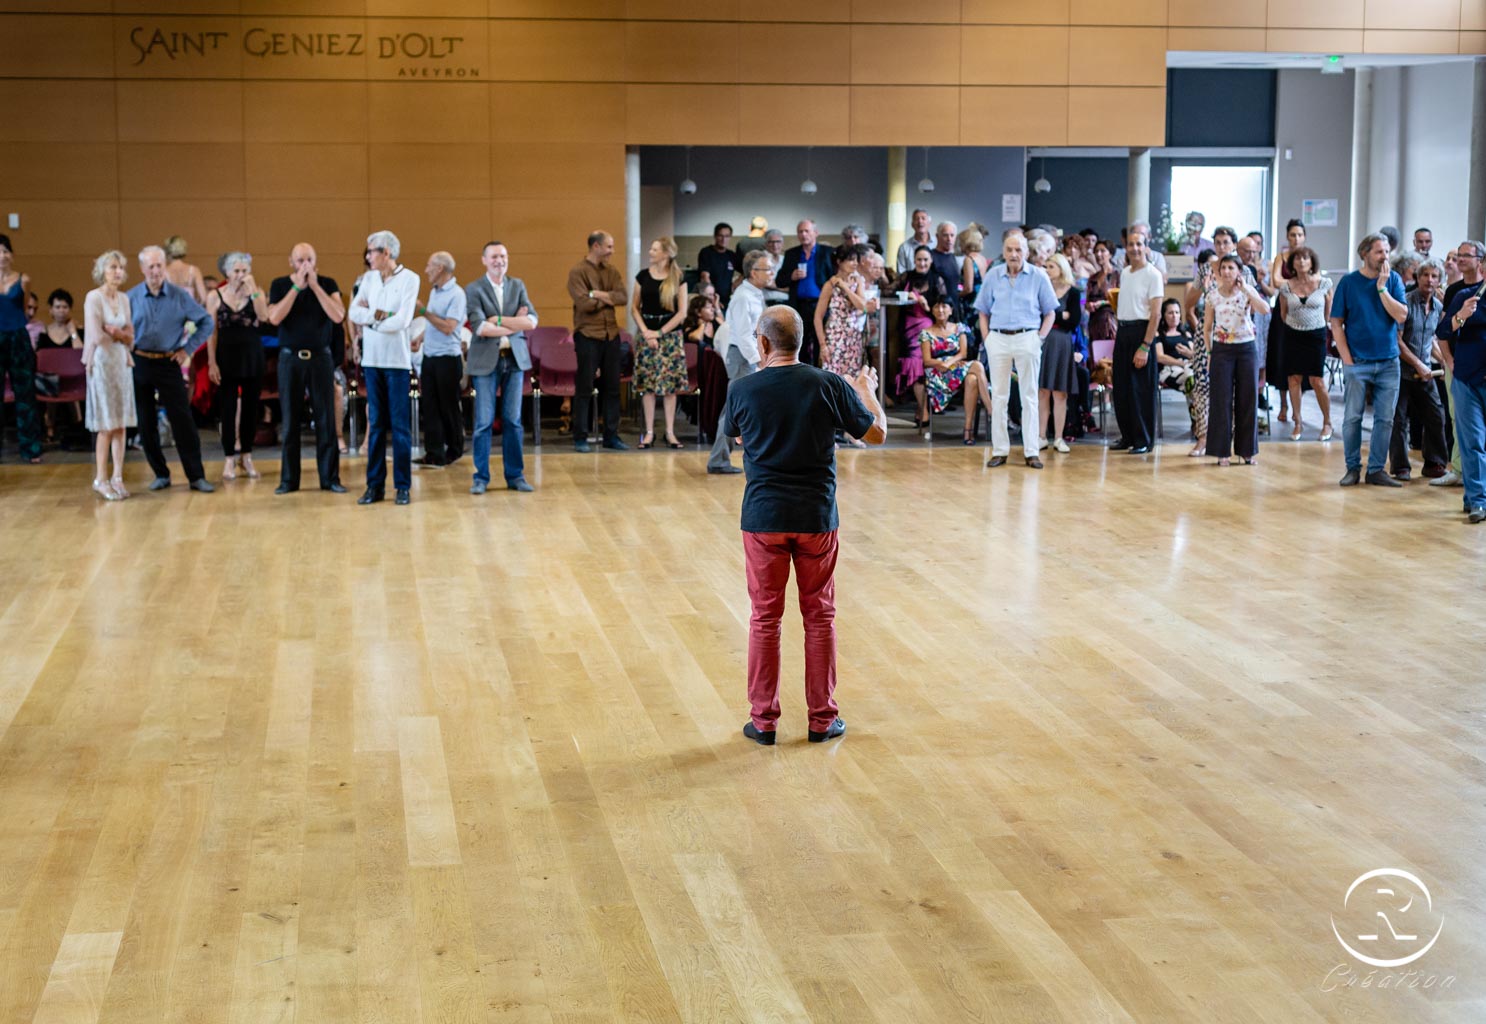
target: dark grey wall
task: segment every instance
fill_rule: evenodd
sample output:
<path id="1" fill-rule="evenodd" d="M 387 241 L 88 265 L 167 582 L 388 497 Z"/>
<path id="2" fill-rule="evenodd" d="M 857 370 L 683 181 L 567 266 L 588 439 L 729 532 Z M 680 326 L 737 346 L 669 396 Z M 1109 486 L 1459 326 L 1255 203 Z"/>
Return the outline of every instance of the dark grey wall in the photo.
<path id="1" fill-rule="evenodd" d="M 1057 225 L 1068 231 L 1078 231 L 1091 226 L 1103 237 L 1116 236 L 1126 217 L 1128 178 L 1128 162 L 1126 158 L 1070 157 L 1046 159 L 1044 173 L 1042 158 L 1031 158 L 1026 168 L 1027 223 Z M 1032 185 L 1043 172 L 1054 187 L 1050 193 L 1035 193 Z"/>
<path id="2" fill-rule="evenodd" d="M 1180 68 L 1167 70 L 1167 147 L 1269 147 L 1274 145 L 1277 72 L 1270 70 L 1211 70 Z"/>

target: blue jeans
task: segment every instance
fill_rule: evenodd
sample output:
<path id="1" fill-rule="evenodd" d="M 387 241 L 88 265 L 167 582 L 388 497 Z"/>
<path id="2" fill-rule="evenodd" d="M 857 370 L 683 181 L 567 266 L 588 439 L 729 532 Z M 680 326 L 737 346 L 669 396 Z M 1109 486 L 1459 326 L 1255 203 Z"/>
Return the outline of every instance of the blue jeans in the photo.
<path id="1" fill-rule="evenodd" d="M 1367 465 L 1367 474 L 1384 471 L 1392 434 L 1392 428 L 1400 384 L 1400 363 L 1396 357 L 1385 360 L 1360 362 L 1344 367 L 1344 406 L 1343 439 L 1346 468 L 1350 471 L 1361 468 L 1361 428 L 1368 390 L 1372 388 L 1373 414 Z"/>
<path id="2" fill-rule="evenodd" d="M 1486 383 L 1468 384 L 1455 377 L 1452 383 L 1451 399 L 1467 509 L 1486 507 Z"/>
<path id="3" fill-rule="evenodd" d="M 490 459 L 492 430 L 498 394 L 503 425 L 502 436 L 503 471 L 508 484 L 524 476 L 523 433 L 521 410 L 525 374 L 507 357 L 503 357 L 495 372 L 470 378 L 475 391 L 473 449 L 474 481 L 488 484 L 490 480 Z"/>
<path id="4" fill-rule="evenodd" d="M 410 370 L 364 367 L 368 407 L 367 464 L 366 478 L 368 490 L 379 492 L 385 491 L 386 473 L 385 455 L 388 431 L 392 435 L 394 487 L 398 490 L 410 489 L 411 483 L 411 469 Z"/>

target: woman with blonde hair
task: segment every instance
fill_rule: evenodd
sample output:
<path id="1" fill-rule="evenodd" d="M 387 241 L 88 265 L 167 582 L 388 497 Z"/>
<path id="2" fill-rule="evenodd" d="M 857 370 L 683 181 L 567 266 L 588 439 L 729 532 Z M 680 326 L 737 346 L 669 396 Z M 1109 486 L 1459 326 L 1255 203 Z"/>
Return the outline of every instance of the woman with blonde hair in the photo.
<path id="1" fill-rule="evenodd" d="M 968 297 L 968 301 L 972 302 L 979 293 L 984 276 L 990 265 L 990 261 L 983 255 L 984 237 L 980 231 L 968 230 L 960 235 L 960 244 L 965 258 L 962 264 L 962 294 Z"/>
<path id="2" fill-rule="evenodd" d="M 239 459 L 243 473 L 254 480 L 260 476 L 252 461 L 254 438 L 260 417 L 261 385 L 267 364 L 262 341 L 263 328 L 268 321 L 268 301 L 251 274 L 252 255 L 235 251 L 222 258 L 228 277 L 227 283 L 209 295 L 205 310 L 216 320 L 216 328 L 207 342 L 208 372 L 211 382 L 216 385 L 224 456 L 223 481 L 236 480 Z"/>
<path id="3" fill-rule="evenodd" d="M 1053 416 L 1053 446 L 1059 453 L 1067 453 L 1070 449 L 1064 437 L 1066 429 L 1068 396 L 1070 392 L 1077 393 L 1077 378 L 1075 372 L 1075 334 L 1082 324 L 1082 294 L 1075 285 L 1070 265 L 1064 255 L 1055 252 L 1048 256 L 1044 268 L 1051 282 L 1058 302 L 1053 327 L 1043 341 L 1038 384 L 1039 403 L 1038 450 L 1048 446 L 1047 429 L 1049 413 Z M 1024 432 L 1029 427 L 1023 423 Z"/>
<path id="4" fill-rule="evenodd" d="M 685 447 L 675 438 L 674 426 L 677 396 L 688 384 L 683 334 L 680 329 L 688 309 L 688 291 L 676 260 L 678 250 L 673 238 L 663 237 L 652 242 L 648 251 L 649 265 L 638 273 L 631 301 L 632 311 L 641 328 L 641 339 L 636 351 L 634 386 L 642 395 L 645 429 L 638 447 L 645 450 L 654 446 L 655 397 L 659 394 L 663 398 L 667 446 L 674 449 Z"/>
<path id="5" fill-rule="evenodd" d="M 166 278 L 173 284 L 187 291 L 195 301 L 204 307 L 207 301 L 207 290 L 202 273 L 199 268 L 185 260 L 187 253 L 187 243 L 180 235 L 173 235 L 165 240 L 163 247 L 166 257 Z"/>
<path id="6" fill-rule="evenodd" d="M 86 429 L 96 432 L 96 473 L 92 489 L 106 500 L 113 501 L 129 497 L 123 481 L 126 430 L 137 425 L 132 372 L 134 331 L 129 297 L 120 289 L 127 275 L 127 263 L 123 253 L 112 249 L 96 258 L 91 277 L 100 286 L 87 294 L 84 303 L 84 343 L 82 360 L 86 376 Z M 110 453 L 113 461 L 112 477 L 107 470 Z"/>

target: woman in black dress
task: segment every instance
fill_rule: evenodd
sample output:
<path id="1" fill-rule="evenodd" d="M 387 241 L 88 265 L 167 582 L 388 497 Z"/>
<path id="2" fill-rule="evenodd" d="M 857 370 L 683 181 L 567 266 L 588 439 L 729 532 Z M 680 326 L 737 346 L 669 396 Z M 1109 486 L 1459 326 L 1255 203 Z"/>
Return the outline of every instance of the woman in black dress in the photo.
<path id="1" fill-rule="evenodd" d="M 1074 284 L 1070 265 L 1061 253 L 1053 253 L 1046 258 L 1044 268 L 1050 279 L 1059 302 L 1053 326 L 1043 343 L 1039 377 L 1039 449 L 1047 447 L 1046 431 L 1050 407 L 1053 417 L 1053 447 L 1064 454 L 1070 450 L 1063 436 L 1067 420 L 1067 405 L 1069 392 L 1077 393 L 1074 334 L 1080 327 L 1082 316 L 1082 294 Z"/>
<path id="2" fill-rule="evenodd" d="M 262 324 L 267 323 L 268 309 L 266 298 L 251 274 L 251 255 L 235 251 L 223 258 L 228 276 L 226 284 L 208 294 L 206 309 L 216 320 L 216 328 L 207 343 L 209 379 L 218 387 L 218 409 L 224 457 L 223 481 L 236 479 L 239 447 L 241 451 L 241 469 L 251 479 L 261 476 L 252 463 L 253 442 L 260 417 L 261 385 L 266 363 L 262 340 Z"/>

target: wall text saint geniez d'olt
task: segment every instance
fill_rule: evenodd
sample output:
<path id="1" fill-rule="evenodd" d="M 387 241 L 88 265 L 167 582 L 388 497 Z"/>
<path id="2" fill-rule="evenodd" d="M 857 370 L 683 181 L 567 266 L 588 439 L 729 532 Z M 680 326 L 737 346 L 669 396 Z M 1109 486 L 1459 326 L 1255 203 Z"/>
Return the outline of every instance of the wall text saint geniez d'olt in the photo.
<path id="1" fill-rule="evenodd" d="M 362 32 L 282 31 L 251 25 L 241 33 L 241 48 L 244 55 L 262 60 L 284 57 L 299 58 L 359 58 L 369 56 L 377 60 L 447 60 L 457 57 L 466 40 L 464 36 L 414 32 L 371 35 Z M 139 66 L 148 61 L 171 61 L 223 52 L 231 47 L 235 32 L 223 30 L 175 30 L 139 25 L 131 29 L 129 39 L 136 56 L 132 66 Z M 442 67 L 414 66 L 399 68 L 400 77 L 480 77 L 478 67 Z"/>

